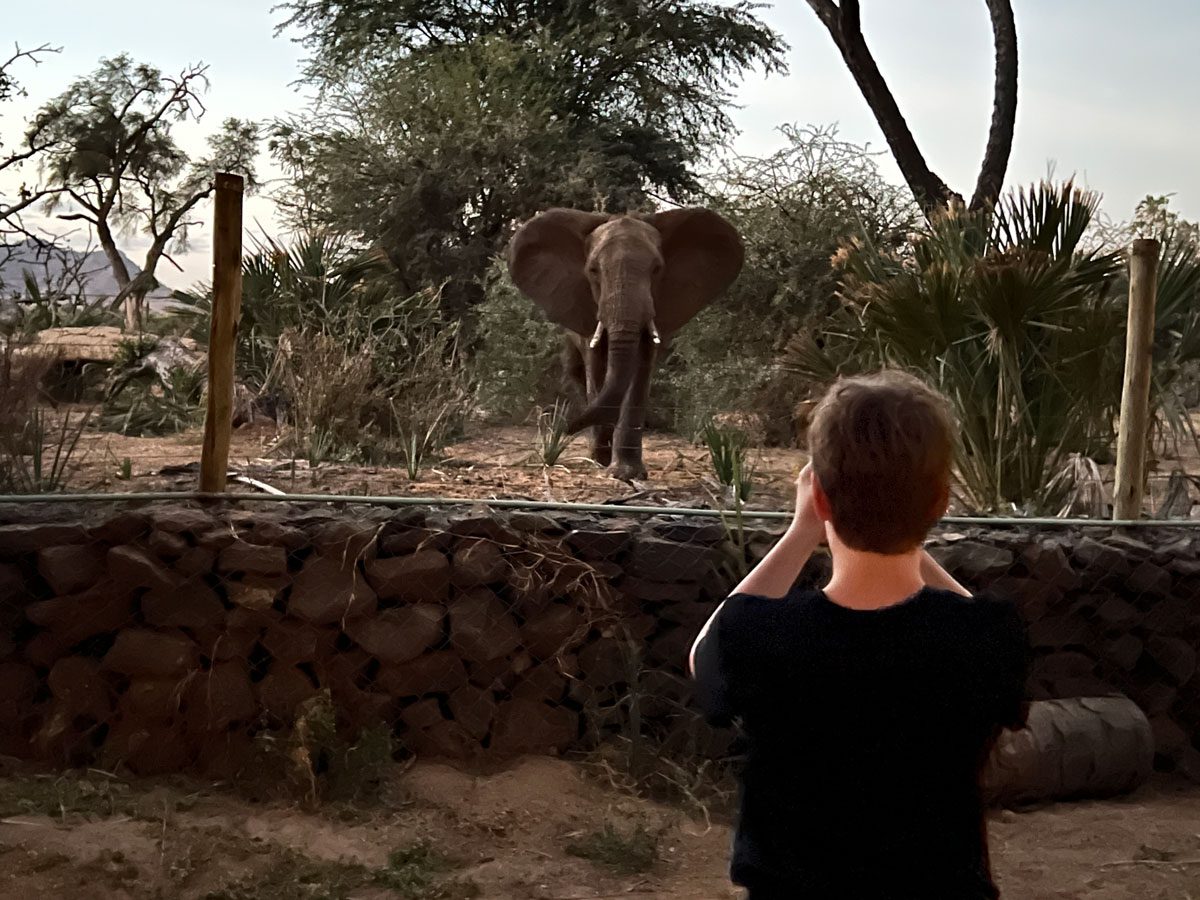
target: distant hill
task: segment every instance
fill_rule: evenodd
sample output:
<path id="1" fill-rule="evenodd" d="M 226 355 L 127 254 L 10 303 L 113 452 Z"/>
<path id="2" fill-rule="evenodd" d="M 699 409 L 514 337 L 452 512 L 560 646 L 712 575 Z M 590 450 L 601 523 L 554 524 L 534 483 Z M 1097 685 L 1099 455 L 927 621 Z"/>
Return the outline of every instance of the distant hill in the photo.
<path id="1" fill-rule="evenodd" d="M 83 253 L 67 247 L 55 247 L 48 250 L 35 242 L 29 240 L 15 244 L 0 244 L 0 295 L 21 299 L 26 295 L 25 272 L 29 273 L 46 295 L 58 294 L 71 297 L 83 292 L 90 301 L 100 297 L 116 297 L 119 289 L 106 257 L 102 251 Z M 170 305 L 172 290 L 165 286 L 161 286 L 148 296 L 151 309 L 161 311 Z M 132 278 L 140 272 L 140 268 L 122 253 L 122 257 Z"/>

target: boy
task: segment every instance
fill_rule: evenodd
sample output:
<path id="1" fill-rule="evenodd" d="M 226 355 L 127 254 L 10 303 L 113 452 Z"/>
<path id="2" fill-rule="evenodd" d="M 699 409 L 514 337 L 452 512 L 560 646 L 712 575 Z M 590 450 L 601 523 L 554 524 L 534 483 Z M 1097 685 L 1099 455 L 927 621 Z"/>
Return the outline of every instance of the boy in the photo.
<path id="1" fill-rule="evenodd" d="M 943 398 L 917 380 L 894 371 L 839 381 L 815 409 L 809 433 L 811 461 L 799 477 L 794 521 L 776 546 L 717 610 L 696 639 L 690 662 L 709 721 L 721 725 L 740 718 L 748 743 L 731 869 L 732 881 L 749 889 L 748 900 L 980 900 L 999 897 L 990 869 L 978 774 L 1003 726 L 1021 727 L 1028 648 L 1021 621 L 1013 605 L 973 597 L 923 550 L 923 540 L 948 507 L 953 427 Z M 822 591 L 792 587 L 810 554 L 825 541 L 833 558 L 832 576 Z"/>

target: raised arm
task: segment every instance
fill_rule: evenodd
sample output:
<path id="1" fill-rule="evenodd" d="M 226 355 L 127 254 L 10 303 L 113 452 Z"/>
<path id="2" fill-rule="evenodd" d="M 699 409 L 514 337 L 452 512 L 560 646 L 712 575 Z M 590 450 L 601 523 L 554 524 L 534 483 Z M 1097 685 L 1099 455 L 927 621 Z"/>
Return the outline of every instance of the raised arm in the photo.
<path id="1" fill-rule="evenodd" d="M 813 552 L 825 539 L 824 523 L 815 511 L 812 494 L 812 466 L 806 466 L 798 476 L 795 517 L 786 532 L 764 558 L 732 591 L 731 595 L 753 595 L 771 598 L 782 598 L 789 592 Z M 728 599 L 716 609 L 699 633 L 689 655 L 689 670 L 694 677 L 696 673 L 696 649 L 707 635 Z"/>

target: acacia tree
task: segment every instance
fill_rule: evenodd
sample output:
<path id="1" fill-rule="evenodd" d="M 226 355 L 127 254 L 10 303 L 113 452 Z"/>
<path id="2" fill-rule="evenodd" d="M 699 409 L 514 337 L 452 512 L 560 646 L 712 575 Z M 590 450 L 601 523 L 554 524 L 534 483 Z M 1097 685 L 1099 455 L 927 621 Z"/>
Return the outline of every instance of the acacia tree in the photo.
<path id="1" fill-rule="evenodd" d="M 42 134 L 49 145 L 41 152 L 42 170 L 55 191 L 46 202 L 47 211 L 58 211 L 61 220 L 86 222 L 93 228 L 120 290 L 113 304 L 124 308 L 126 330 L 140 329 L 146 295 L 158 285 L 155 275 L 159 262 L 186 248 L 195 210 L 213 191 L 213 174 L 217 169 L 243 174 L 251 190 L 255 184 L 253 165 L 258 138 L 256 125 L 229 118 L 209 141 L 208 153 L 194 160 L 176 144 L 171 132 L 174 125 L 187 120 L 199 121 L 205 111 L 200 95 L 207 89 L 206 66 L 191 66 L 174 78 L 122 55 L 102 60 L 96 72 L 76 82 L 39 111 L 26 139 Z M 119 250 L 117 235 L 142 232 L 151 240 L 140 273 L 131 275 Z"/>
<path id="2" fill-rule="evenodd" d="M 926 215 L 964 199 L 931 170 L 878 67 L 862 33 L 859 0 L 807 0 L 827 29 L 874 115 L 905 179 Z M 1016 29 L 1010 0 L 984 0 L 988 8 L 993 29 L 995 52 L 995 74 L 992 118 L 985 152 L 969 208 L 975 210 L 991 205 L 998 199 L 1006 173 L 1012 146 L 1017 102 L 1018 62 Z"/>
<path id="3" fill-rule="evenodd" d="M 294 212 L 382 247 L 409 288 L 449 281 L 444 297 L 459 310 L 483 298 L 482 280 L 514 221 L 549 205 L 579 205 L 617 211 L 645 206 L 653 195 L 683 201 L 700 193 L 694 164 L 734 129 L 726 112 L 732 88 L 748 68 L 783 69 L 783 41 L 753 15 L 754 5 L 683 1 L 667 4 L 608 0 L 290 0 L 288 26 L 300 28 L 312 53 L 306 76 L 319 93 L 311 109 L 280 126 L 274 148 L 297 188 L 288 199 Z"/>

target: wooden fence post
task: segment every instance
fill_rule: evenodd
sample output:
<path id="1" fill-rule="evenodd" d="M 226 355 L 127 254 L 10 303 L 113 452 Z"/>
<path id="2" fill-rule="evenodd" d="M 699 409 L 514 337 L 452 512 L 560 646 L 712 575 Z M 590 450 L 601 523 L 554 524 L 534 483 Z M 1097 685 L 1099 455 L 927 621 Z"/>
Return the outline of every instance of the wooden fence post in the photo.
<path id="1" fill-rule="evenodd" d="M 208 357 L 207 410 L 201 459 L 200 488 L 202 492 L 218 493 L 225 491 L 232 426 L 236 339 L 242 296 L 242 234 L 244 182 L 242 176 L 220 173 L 215 178 L 212 305 Z"/>
<path id="2" fill-rule="evenodd" d="M 1157 291 L 1157 269 L 1160 250 L 1159 241 L 1151 239 L 1134 240 L 1130 257 L 1130 280 L 1126 350 L 1117 446 L 1117 457 L 1114 496 L 1114 520 L 1131 520 L 1140 518 L 1145 486 L 1145 464 L 1150 421 L 1149 401 L 1153 359 L 1153 345 Z"/>

